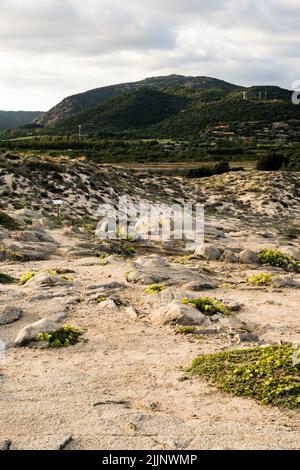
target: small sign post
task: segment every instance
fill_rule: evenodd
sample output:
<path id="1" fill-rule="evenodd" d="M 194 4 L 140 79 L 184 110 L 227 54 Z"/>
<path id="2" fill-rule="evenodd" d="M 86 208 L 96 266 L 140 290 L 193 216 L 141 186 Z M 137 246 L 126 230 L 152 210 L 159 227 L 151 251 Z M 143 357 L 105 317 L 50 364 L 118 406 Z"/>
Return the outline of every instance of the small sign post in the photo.
<path id="1" fill-rule="evenodd" d="M 63 204 L 63 200 L 59 199 L 55 199 L 57 200 L 53 200 L 53 205 L 57 207 L 57 219 L 59 223 L 60 221 L 60 209 Z"/>

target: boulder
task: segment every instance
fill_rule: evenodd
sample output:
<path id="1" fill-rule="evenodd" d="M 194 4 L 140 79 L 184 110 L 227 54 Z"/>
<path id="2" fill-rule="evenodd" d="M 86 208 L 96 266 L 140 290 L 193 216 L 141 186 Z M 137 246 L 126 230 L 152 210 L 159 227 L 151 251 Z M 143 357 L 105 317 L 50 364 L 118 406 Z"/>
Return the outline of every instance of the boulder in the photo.
<path id="1" fill-rule="evenodd" d="M 23 312 L 21 311 L 23 310 L 18 307 L 17 307 L 11 305 L 3 305 L 5 306 L 0 306 L 0 326 L 2 325 L 6 325 L 14 322 L 18 320 L 21 316 Z"/>
<path id="2" fill-rule="evenodd" d="M 247 264 L 259 264 L 259 261 L 257 255 L 254 251 L 246 249 L 239 253 L 239 259 L 240 263 Z"/>
<path id="3" fill-rule="evenodd" d="M 24 286 L 25 288 L 38 287 L 51 287 L 65 285 L 70 281 L 67 281 L 58 276 L 51 276 L 50 274 L 46 273 L 39 273 L 29 280 Z"/>
<path id="4" fill-rule="evenodd" d="M 280 276 L 274 276 L 272 279 L 272 286 L 280 288 L 286 288 L 284 287 L 291 288 L 300 288 L 300 286 L 299 282 L 298 282 L 290 276 L 287 276 L 284 275 Z"/>
<path id="5" fill-rule="evenodd" d="M 135 267 L 139 269 L 148 268 L 146 269 L 153 268 L 155 269 L 160 268 L 164 268 L 168 266 L 164 259 L 162 258 L 158 255 L 152 255 L 148 256 L 142 256 L 136 259 L 134 263 L 133 262 L 133 267 Z"/>
<path id="6" fill-rule="evenodd" d="M 245 342 L 257 342 L 259 341 L 259 337 L 256 335 L 252 333 L 246 332 L 248 333 L 238 333 L 238 334 L 234 336 L 234 340 L 238 342 L 238 343 Z"/>
<path id="7" fill-rule="evenodd" d="M 159 274 L 143 272 L 143 271 L 134 270 L 127 273 L 126 278 L 128 282 L 133 283 L 145 285 L 149 285 L 158 283 L 163 282 L 169 279 L 168 275 L 163 274 Z"/>
<path id="8" fill-rule="evenodd" d="M 114 301 L 113 299 L 108 299 L 104 301 L 100 303 L 99 302 L 99 306 L 104 309 L 104 308 L 112 310 L 114 310 L 118 309 L 118 307 Z"/>
<path id="9" fill-rule="evenodd" d="M 129 307 L 127 307 L 125 311 L 128 316 L 133 319 L 137 319 L 138 318 L 138 314 L 136 310 L 131 306 Z"/>
<path id="10" fill-rule="evenodd" d="M 236 255 L 230 250 L 225 250 L 222 255 L 221 258 L 221 260 L 229 263 L 238 263 L 238 259 Z"/>
<path id="11" fill-rule="evenodd" d="M 151 323 L 155 326 L 160 326 L 168 324 L 175 322 L 185 323 L 198 325 L 203 324 L 208 318 L 200 312 L 194 307 L 190 305 L 185 305 L 174 301 L 165 306 L 163 306 L 157 310 L 150 314 L 150 319 Z"/>
<path id="12" fill-rule="evenodd" d="M 205 259 L 209 260 L 214 261 L 218 260 L 221 256 L 221 252 L 215 245 L 209 244 L 204 244 L 196 248 L 195 253 L 196 256 L 200 256 Z"/>
<path id="13" fill-rule="evenodd" d="M 29 343 L 32 340 L 36 338 L 38 334 L 43 333 L 50 333 L 56 330 L 61 326 L 56 322 L 46 318 L 30 324 L 21 329 L 17 335 L 14 344 L 17 346 L 22 346 Z"/>
<path id="14" fill-rule="evenodd" d="M 293 246 L 280 246 L 279 249 L 279 251 L 286 255 L 290 256 L 296 260 L 296 261 L 300 261 L 300 250 L 297 248 Z"/>
<path id="15" fill-rule="evenodd" d="M 189 282 L 183 285 L 183 289 L 184 289 L 196 292 L 213 289 L 216 287 L 205 275 L 198 280 L 200 281 L 195 281 Z"/>

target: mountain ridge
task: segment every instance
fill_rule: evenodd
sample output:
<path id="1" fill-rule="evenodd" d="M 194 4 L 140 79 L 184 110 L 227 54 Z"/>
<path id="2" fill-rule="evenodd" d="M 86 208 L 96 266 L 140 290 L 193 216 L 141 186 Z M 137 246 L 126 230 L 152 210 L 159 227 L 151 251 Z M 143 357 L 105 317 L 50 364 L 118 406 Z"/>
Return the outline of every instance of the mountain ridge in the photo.
<path id="1" fill-rule="evenodd" d="M 38 124 L 46 126 L 55 124 L 62 120 L 66 119 L 79 112 L 98 106 L 103 102 L 138 88 L 152 88 L 160 90 L 173 86 L 179 86 L 188 89 L 191 87 L 201 89 L 219 88 L 229 90 L 237 90 L 241 88 L 237 85 L 232 84 L 228 82 L 214 78 L 201 76 L 196 77 L 172 74 L 172 75 L 154 77 L 150 77 L 140 81 L 123 83 L 101 87 L 93 89 L 66 97 L 62 101 L 34 121 Z"/>
<path id="2" fill-rule="evenodd" d="M 39 116 L 44 113 L 37 111 L 8 111 L 0 110 L 0 130 L 13 129 L 25 125 L 33 123 Z"/>

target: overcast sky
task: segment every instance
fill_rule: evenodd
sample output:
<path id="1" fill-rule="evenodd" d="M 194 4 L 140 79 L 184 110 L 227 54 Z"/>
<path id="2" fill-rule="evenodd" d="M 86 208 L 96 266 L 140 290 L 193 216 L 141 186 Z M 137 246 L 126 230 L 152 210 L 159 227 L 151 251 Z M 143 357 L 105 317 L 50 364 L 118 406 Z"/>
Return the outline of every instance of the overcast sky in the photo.
<path id="1" fill-rule="evenodd" d="M 270 83 L 290 88 L 293 81 L 300 80 L 300 0 L 84 0 L 0 0 L 0 109 L 13 110 L 47 110 L 68 95 L 105 85 L 142 79 L 146 77 L 174 73 L 189 75 L 206 75 L 245 85 Z"/>

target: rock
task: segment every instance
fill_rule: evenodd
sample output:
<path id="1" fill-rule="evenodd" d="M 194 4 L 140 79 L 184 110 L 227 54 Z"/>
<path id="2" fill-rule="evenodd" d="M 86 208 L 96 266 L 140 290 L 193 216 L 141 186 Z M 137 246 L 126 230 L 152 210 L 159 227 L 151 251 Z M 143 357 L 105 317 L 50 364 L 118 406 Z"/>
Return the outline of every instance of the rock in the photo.
<path id="1" fill-rule="evenodd" d="M 22 309 L 19 308 L 14 306 L 8 305 L 3 305 L 5 306 L 0 306 L 0 325 L 5 325 L 10 324 L 16 321 L 21 317 L 22 313 Z"/>
<path id="2" fill-rule="evenodd" d="M 66 236 L 73 236 L 80 235 L 81 233 L 81 229 L 79 227 L 75 226 L 70 226 L 72 227 L 68 227 L 63 230 L 63 234 Z"/>
<path id="3" fill-rule="evenodd" d="M 137 260 L 133 263 L 133 267 L 138 268 L 136 269 L 151 268 L 164 268 L 169 265 L 158 255 L 152 255 L 148 256 L 142 256 L 136 259 Z"/>
<path id="4" fill-rule="evenodd" d="M 114 310 L 118 309 L 118 307 L 114 301 L 113 299 L 108 299 L 104 301 L 98 304 L 101 308 L 105 308 L 109 309 Z"/>
<path id="5" fill-rule="evenodd" d="M 234 340 L 238 342 L 238 343 L 245 342 L 257 342 L 259 341 L 259 337 L 256 335 L 252 333 L 237 333 L 239 334 L 235 335 Z"/>
<path id="6" fill-rule="evenodd" d="M 35 232 L 36 236 L 40 242 L 47 243 L 56 243 L 56 242 L 52 236 L 42 231 L 37 231 Z"/>
<path id="7" fill-rule="evenodd" d="M 72 436 L 68 436 L 66 437 L 61 441 L 55 449 L 56 450 L 60 451 L 65 450 L 68 445 L 69 444 L 73 441 L 73 437 Z"/>
<path id="8" fill-rule="evenodd" d="M 229 309 L 233 312 L 239 312 L 241 310 L 242 306 L 240 303 L 236 302 L 227 302 L 227 304 L 226 304 Z"/>
<path id="9" fill-rule="evenodd" d="M 259 261 L 257 255 L 254 251 L 250 250 L 243 250 L 239 255 L 239 259 L 240 263 L 247 264 L 259 264 Z"/>
<path id="10" fill-rule="evenodd" d="M 36 338 L 38 334 L 43 333 L 49 333 L 58 329 L 59 328 L 59 324 L 46 318 L 38 321 L 30 324 L 26 326 L 21 330 L 19 332 L 14 342 L 16 346 L 22 346 L 28 343 L 32 340 Z"/>
<path id="11" fill-rule="evenodd" d="M 300 288 L 300 284 L 290 276 L 286 276 L 282 275 L 284 276 L 276 276 L 272 278 L 272 286 L 280 288 L 284 287 L 291 288 Z"/>
<path id="12" fill-rule="evenodd" d="M 300 250 L 297 248 L 293 246 L 280 246 L 279 249 L 279 251 L 286 255 L 290 256 L 296 260 L 296 261 L 300 261 Z"/>
<path id="13" fill-rule="evenodd" d="M 204 245 L 200 245 L 200 246 L 196 248 L 195 253 L 196 256 L 200 256 L 208 260 L 214 261 L 218 260 L 221 256 L 221 251 L 214 245 L 210 244 L 206 244 Z"/>
<path id="14" fill-rule="evenodd" d="M 6 439 L 2 442 L 0 442 L 0 451 L 6 451 L 10 450 L 12 445 L 12 441 L 8 439 Z"/>
<path id="15" fill-rule="evenodd" d="M 183 289 L 186 289 L 192 291 L 198 292 L 198 291 L 214 289 L 215 287 L 215 285 L 211 283 L 209 279 L 204 276 L 202 280 L 190 282 L 183 285 Z"/>
<path id="16" fill-rule="evenodd" d="M 125 311 L 128 316 L 133 319 L 137 319 L 138 318 L 138 314 L 134 308 L 132 307 L 127 307 Z"/>
<path id="17" fill-rule="evenodd" d="M 238 259 L 236 255 L 230 250 L 225 250 L 221 257 L 221 260 L 230 263 L 238 263 Z"/>
<path id="18" fill-rule="evenodd" d="M 231 317 L 221 317 L 219 320 L 219 325 L 230 333 L 246 333 L 244 332 L 250 333 L 256 328 L 255 324 L 251 322 L 246 323 L 233 316 L 229 316 Z"/>
<path id="19" fill-rule="evenodd" d="M 154 312 L 150 315 L 150 319 L 151 323 L 155 326 L 160 326 L 168 324 L 174 322 L 180 322 L 198 325 L 202 324 L 206 320 L 206 316 L 201 313 L 194 307 L 190 305 L 185 305 L 174 301 L 167 305 L 160 308 Z"/>
<path id="20" fill-rule="evenodd" d="M 39 212 L 24 208 L 23 209 L 22 209 L 12 212 L 12 217 L 18 221 L 24 223 L 28 220 L 33 219 L 39 219 L 42 217 L 40 213 Z"/>
<path id="21" fill-rule="evenodd" d="M 289 263 L 286 268 L 288 272 L 294 272 L 292 273 L 298 272 L 297 266 L 292 263 Z"/>
<path id="22" fill-rule="evenodd" d="M 163 282 L 169 279 L 168 275 L 162 274 L 157 274 L 144 272 L 142 271 L 134 270 L 129 272 L 126 276 L 127 281 L 131 283 L 143 284 L 144 285 L 149 285 L 158 283 Z"/>
<path id="23" fill-rule="evenodd" d="M 23 286 L 27 288 L 36 287 L 52 287 L 62 285 L 66 285 L 66 284 L 71 281 L 67 281 L 63 279 L 58 276 L 51 276 L 50 274 L 46 273 L 39 273 L 29 280 L 29 281 Z"/>
<path id="24" fill-rule="evenodd" d="M 124 289 L 126 288 L 125 284 L 120 283 L 115 281 L 112 281 L 112 282 L 99 285 L 98 285 L 97 289 L 98 288 L 106 290 L 111 290 Z M 87 288 L 90 290 L 92 290 L 96 288 L 91 286 Z"/>

